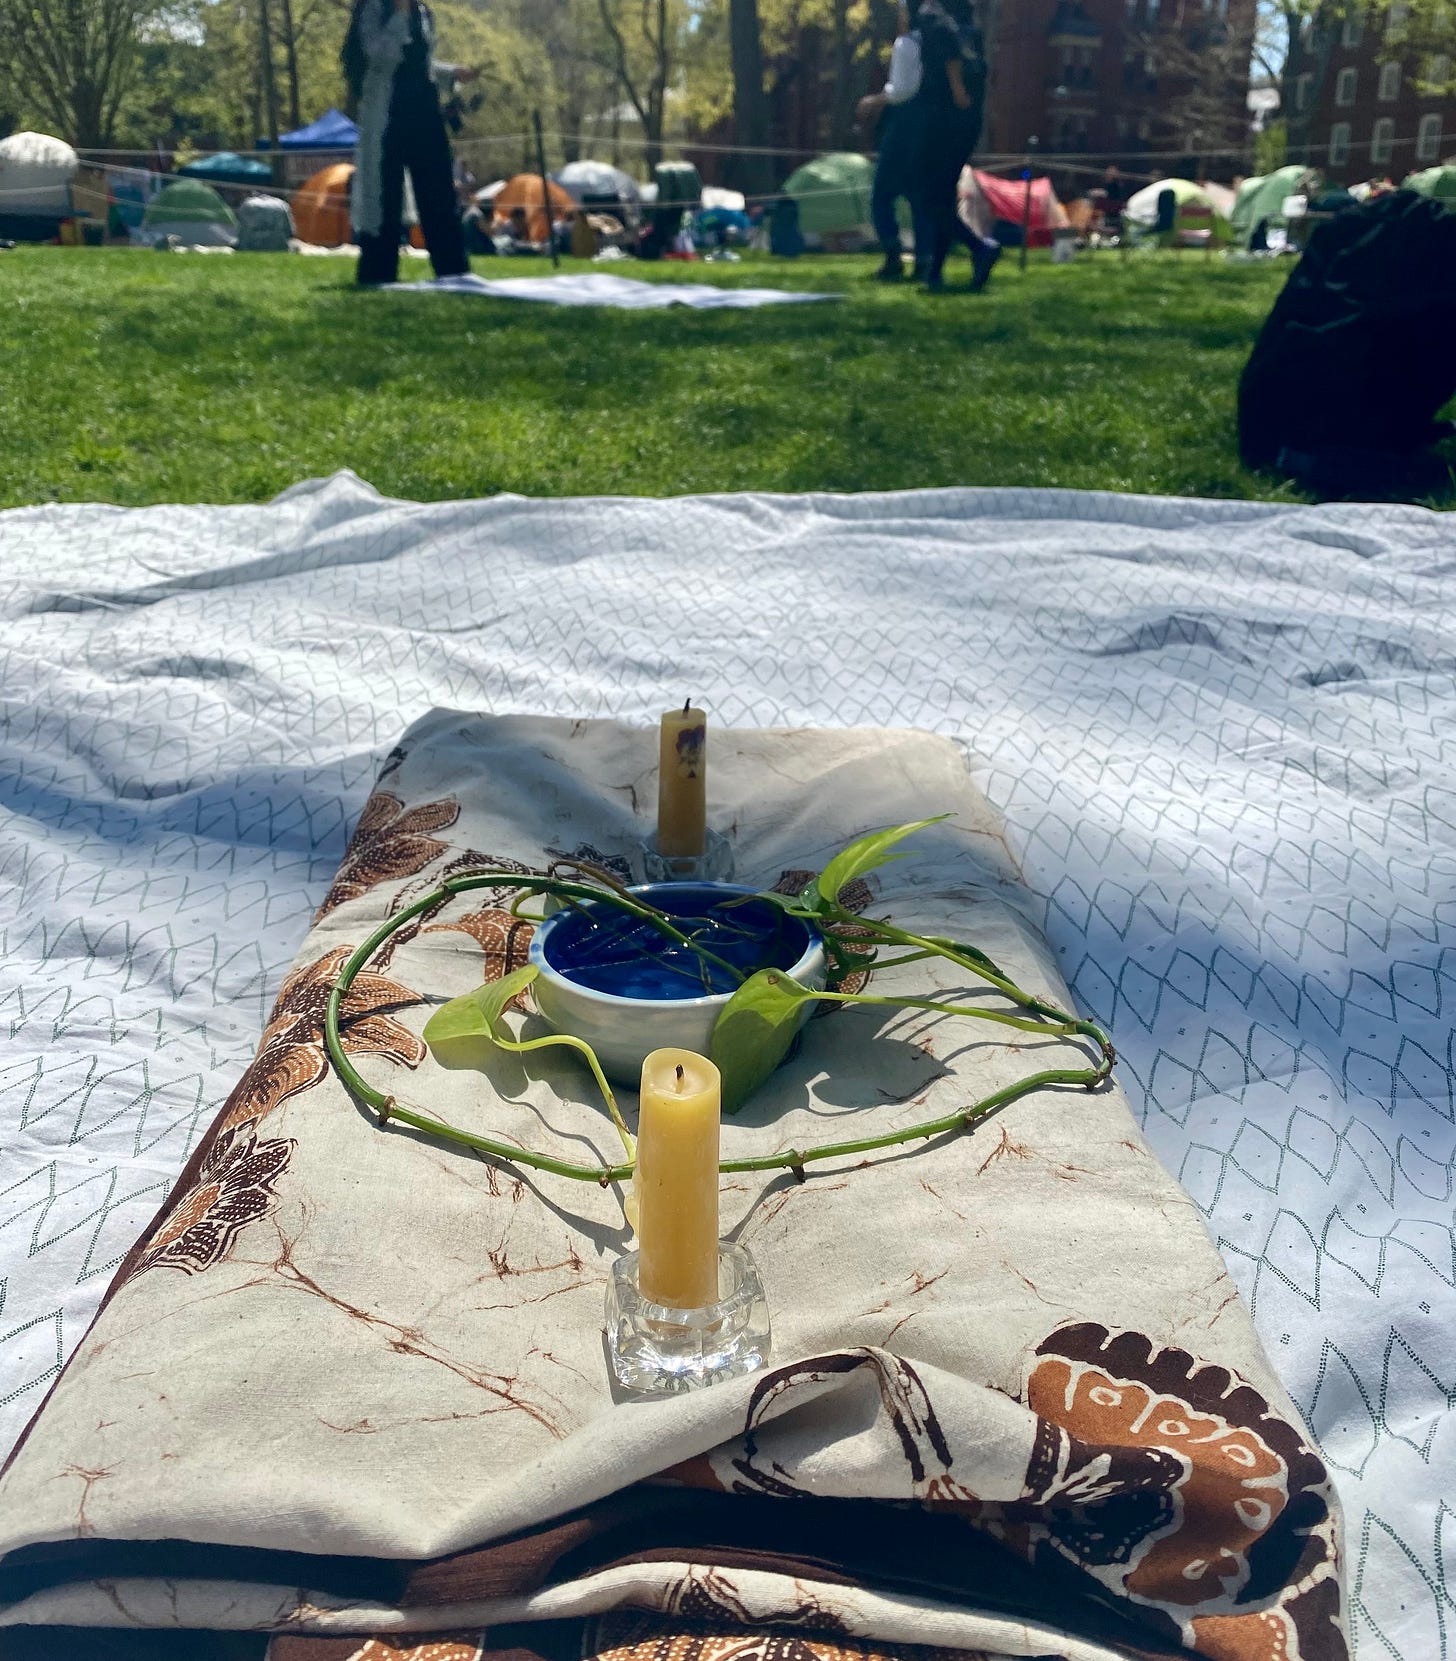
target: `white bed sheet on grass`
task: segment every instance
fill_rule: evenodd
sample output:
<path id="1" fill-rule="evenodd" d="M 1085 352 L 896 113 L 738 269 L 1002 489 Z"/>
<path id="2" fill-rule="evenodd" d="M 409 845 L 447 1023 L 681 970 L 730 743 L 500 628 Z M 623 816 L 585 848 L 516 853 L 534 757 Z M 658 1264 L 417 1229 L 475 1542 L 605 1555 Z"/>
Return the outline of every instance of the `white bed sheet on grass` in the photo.
<path id="1" fill-rule="evenodd" d="M 0 1443 L 8 1443 L 80 1336 L 108 1278 L 240 1072 L 380 761 L 408 723 L 432 706 L 652 718 L 689 692 L 725 724 L 912 724 L 956 736 L 1006 822 L 1032 905 L 1084 1010 L 1113 1029 L 1125 1084 L 1159 1153 L 1204 1211 L 1283 1377 L 1321 1437 L 1346 1502 L 1359 1654 L 1433 1661 L 1455 1655 L 1456 1515 L 1442 1499 L 1456 1465 L 1452 1026 L 1456 1007 L 1456 521 L 1419 510 L 1234 504 L 1050 491 L 959 490 L 889 495 L 400 504 L 344 474 L 259 507 L 45 507 L 0 514 L 0 873 L 5 881 L 0 1006 L 11 1037 L 0 1063 Z"/>
<path id="2" fill-rule="evenodd" d="M 747 287 L 718 287 L 710 284 L 651 282 L 599 273 L 489 279 L 473 274 L 383 285 L 395 292 L 464 294 L 490 298 L 524 300 L 570 307 L 603 307 L 639 310 L 678 306 L 701 310 L 757 308 L 770 305 L 826 301 L 840 298 L 834 294 Z"/>

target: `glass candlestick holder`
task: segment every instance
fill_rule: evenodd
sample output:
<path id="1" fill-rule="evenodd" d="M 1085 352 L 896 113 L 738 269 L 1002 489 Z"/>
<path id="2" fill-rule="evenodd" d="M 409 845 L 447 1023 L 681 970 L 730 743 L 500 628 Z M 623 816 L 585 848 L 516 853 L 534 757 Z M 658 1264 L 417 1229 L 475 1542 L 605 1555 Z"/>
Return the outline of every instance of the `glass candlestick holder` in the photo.
<path id="1" fill-rule="evenodd" d="M 719 1298 L 713 1305 L 686 1309 L 657 1304 L 642 1296 L 638 1280 L 640 1253 L 632 1250 L 614 1263 L 606 1295 L 606 1329 L 613 1374 L 622 1388 L 642 1394 L 677 1394 L 758 1370 L 770 1354 L 771 1332 L 767 1301 L 752 1257 L 746 1247 L 725 1241 L 719 1243 Z"/>
<path id="2" fill-rule="evenodd" d="M 665 855 L 660 851 L 655 830 L 639 844 L 639 858 L 644 880 L 650 882 L 692 881 L 731 881 L 734 874 L 734 857 L 732 845 L 728 838 L 712 829 L 707 829 L 703 854 L 696 856 L 679 856 Z"/>

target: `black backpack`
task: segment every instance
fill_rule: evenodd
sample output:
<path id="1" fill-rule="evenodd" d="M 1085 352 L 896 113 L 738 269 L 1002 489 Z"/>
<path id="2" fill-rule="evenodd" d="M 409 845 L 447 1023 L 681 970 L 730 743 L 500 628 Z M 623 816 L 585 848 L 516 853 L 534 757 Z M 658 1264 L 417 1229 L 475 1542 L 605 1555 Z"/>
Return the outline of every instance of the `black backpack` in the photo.
<path id="1" fill-rule="evenodd" d="M 1279 467 L 1282 451 L 1314 455 L 1335 451 L 1418 457 L 1440 435 L 1433 426 L 1437 413 L 1456 392 L 1456 215 L 1415 192 L 1399 190 L 1343 211 L 1317 227 L 1257 338 L 1240 380 L 1238 402 L 1240 452 L 1246 466 Z"/>

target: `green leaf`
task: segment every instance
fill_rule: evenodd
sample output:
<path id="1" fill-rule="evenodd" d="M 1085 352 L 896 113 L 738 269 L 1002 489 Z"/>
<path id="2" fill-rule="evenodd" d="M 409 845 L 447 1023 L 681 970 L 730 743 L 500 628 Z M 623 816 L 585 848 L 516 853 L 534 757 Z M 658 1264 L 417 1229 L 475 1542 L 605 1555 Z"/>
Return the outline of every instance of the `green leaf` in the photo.
<path id="1" fill-rule="evenodd" d="M 499 1041 L 498 1024 L 508 1003 L 537 977 L 539 970 L 529 963 L 498 980 L 483 985 L 464 995 L 448 1001 L 433 1014 L 423 1029 L 424 1040 L 432 1047 L 442 1042 L 481 1037 Z"/>
<path id="2" fill-rule="evenodd" d="M 845 885 L 878 867 L 905 857 L 905 853 L 892 853 L 888 850 L 912 833 L 949 818 L 951 814 L 942 814 L 920 821 L 898 826 L 872 833 L 850 844 L 834 857 L 803 897 L 812 904 L 816 896 L 821 906 L 833 906 Z"/>
<path id="3" fill-rule="evenodd" d="M 710 1046 L 710 1057 L 722 1075 L 723 1111 L 735 1114 L 782 1061 L 796 1034 L 805 1002 L 814 996 L 780 970 L 761 970 L 748 979 L 730 998 L 715 1023 Z"/>

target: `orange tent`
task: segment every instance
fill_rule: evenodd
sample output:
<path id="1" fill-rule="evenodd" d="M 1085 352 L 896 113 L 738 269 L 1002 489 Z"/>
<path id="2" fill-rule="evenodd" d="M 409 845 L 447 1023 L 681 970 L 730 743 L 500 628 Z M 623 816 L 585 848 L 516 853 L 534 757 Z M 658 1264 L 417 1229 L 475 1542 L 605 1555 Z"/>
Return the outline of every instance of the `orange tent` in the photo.
<path id="1" fill-rule="evenodd" d="M 296 233 L 302 241 L 334 247 L 351 241 L 350 202 L 350 187 L 355 168 L 350 163 L 335 163 L 322 168 L 311 176 L 294 196 L 292 204 Z"/>
<path id="2" fill-rule="evenodd" d="M 519 206 L 528 209 L 528 235 L 531 242 L 543 243 L 549 241 L 551 228 L 542 204 L 542 182 L 539 175 L 522 174 L 511 178 L 495 196 L 493 205 L 497 221 L 508 220 L 513 209 Z M 577 203 L 565 189 L 548 180 L 551 220 L 559 220 L 576 211 Z"/>

